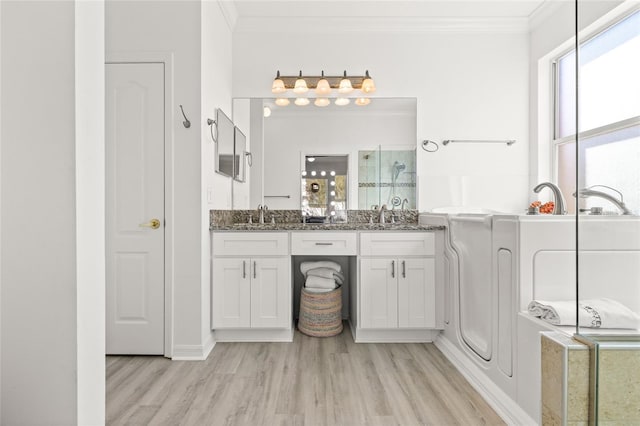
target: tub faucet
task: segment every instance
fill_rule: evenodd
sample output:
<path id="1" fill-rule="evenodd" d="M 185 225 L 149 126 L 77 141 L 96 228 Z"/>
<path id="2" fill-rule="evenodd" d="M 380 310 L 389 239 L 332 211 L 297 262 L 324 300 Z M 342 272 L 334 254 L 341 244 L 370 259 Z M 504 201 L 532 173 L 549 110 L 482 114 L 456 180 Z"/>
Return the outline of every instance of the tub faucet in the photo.
<path id="1" fill-rule="evenodd" d="M 537 185 L 533 190 L 535 193 L 539 193 L 544 187 L 548 187 L 553 192 L 554 200 L 554 209 L 552 213 L 554 215 L 563 215 L 567 213 L 565 207 L 566 203 L 559 187 L 551 182 L 544 182 Z"/>
<path id="2" fill-rule="evenodd" d="M 614 189 L 607 186 L 601 185 L 596 185 L 586 188 L 580 189 L 573 194 L 574 197 L 578 196 L 582 198 L 595 197 L 599 197 L 605 199 L 609 201 L 621 210 L 623 215 L 632 215 L 632 212 L 628 209 L 623 201 L 622 193 Z M 614 191 L 620 195 L 620 200 L 611 195 L 607 193 L 600 191 L 591 189 L 595 187 L 602 187 L 610 189 Z"/>
<path id="3" fill-rule="evenodd" d="M 379 216 L 379 223 L 384 224 L 385 222 L 385 220 L 384 211 L 388 210 L 386 204 L 384 204 L 379 208 L 378 212 Z"/>
<path id="4" fill-rule="evenodd" d="M 259 222 L 260 224 L 264 224 L 264 212 L 268 210 L 268 206 L 259 204 L 257 208 L 257 209 L 259 216 Z"/>

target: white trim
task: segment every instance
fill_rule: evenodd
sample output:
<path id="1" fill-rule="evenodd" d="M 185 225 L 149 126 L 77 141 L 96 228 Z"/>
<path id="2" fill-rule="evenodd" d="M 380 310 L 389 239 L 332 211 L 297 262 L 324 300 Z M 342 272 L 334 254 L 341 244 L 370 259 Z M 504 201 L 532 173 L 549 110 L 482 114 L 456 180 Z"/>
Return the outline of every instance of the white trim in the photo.
<path id="1" fill-rule="evenodd" d="M 543 3 L 534 10 L 529 16 L 529 30 L 532 31 L 545 22 L 559 10 L 565 3 L 561 1 L 543 1 Z"/>
<path id="2" fill-rule="evenodd" d="M 104 16 L 104 0 L 88 2 L 75 1 L 75 179 L 76 201 L 76 266 L 77 410 L 77 424 L 103 424 L 105 420 L 105 285 L 106 281 L 105 234 L 105 117 Z"/>
<path id="3" fill-rule="evenodd" d="M 408 329 L 389 329 L 385 330 L 356 328 L 355 333 L 353 333 L 353 327 L 351 327 L 354 340 L 355 343 L 432 343 L 436 337 L 440 332 L 440 330 L 424 329 L 418 329 L 414 330 Z"/>
<path id="4" fill-rule="evenodd" d="M 294 329 L 292 327 L 285 329 L 218 329 L 214 330 L 216 342 L 293 342 Z"/>
<path id="5" fill-rule="evenodd" d="M 537 425 L 537 422 L 524 412 L 520 406 L 505 393 L 494 383 L 473 363 L 443 335 L 438 335 L 434 341 L 435 345 L 458 370 L 471 385 L 506 423 L 510 425 Z"/>
<path id="6" fill-rule="evenodd" d="M 164 345 L 164 356 L 172 359 L 174 351 L 173 344 L 174 325 L 173 316 L 174 308 L 173 303 L 174 281 L 174 209 L 173 194 L 175 189 L 174 182 L 173 155 L 175 140 L 172 109 L 174 94 L 173 74 L 174 70 L 174 55 L 170 52 L 105 52 L 105 63 L 164 63 L 165 105 L 165 164 L 164 168 L 165 174 L 164 192 L 165 198 L 164 204 L 165 216 L 165 256 L 164 260 L 165 276 L 165 296 L 164 329 L 165 340 Z"/>
<path id="7" fill-rule="evenodd" d="M 173 349 L 173 356 L 170 358 L 174 361 L 201 361 L 206 360 L 216 344 L 211 334 L 205 343 L 202 345 L 176 345 Z"/>
<path id="8" fill-rule="evenodd" d="M 237 20 L 235 27 L 235 33 L 294 33 L 302 32 L 307 33 L 354 33 L 365 32 L 386 33 L 449 33 L 453 32 L 494 33 L 527 33 L 529 29 L 529 18 L 454 18 L 432 17 L 299 17 L 293 19 L 289 17 L 246 17 L 240 16 Z"/>

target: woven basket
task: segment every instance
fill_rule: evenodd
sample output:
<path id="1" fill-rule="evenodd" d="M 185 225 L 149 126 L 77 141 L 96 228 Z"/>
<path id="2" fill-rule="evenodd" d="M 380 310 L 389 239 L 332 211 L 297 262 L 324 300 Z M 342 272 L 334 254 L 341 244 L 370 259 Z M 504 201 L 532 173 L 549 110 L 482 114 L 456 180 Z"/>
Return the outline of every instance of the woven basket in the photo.
<path id="1" fill-rule="evenodd" d="M 309 292 L 304 288 L 302 288 L 298 326 L 299 331 L 307 335 L 315 337 L 327 337 L 334 336 L 341 333 L 343 329 L 342 318 L 342 289 L 339 287 L 334 290 L 324 293 L 315 293 Z"/>

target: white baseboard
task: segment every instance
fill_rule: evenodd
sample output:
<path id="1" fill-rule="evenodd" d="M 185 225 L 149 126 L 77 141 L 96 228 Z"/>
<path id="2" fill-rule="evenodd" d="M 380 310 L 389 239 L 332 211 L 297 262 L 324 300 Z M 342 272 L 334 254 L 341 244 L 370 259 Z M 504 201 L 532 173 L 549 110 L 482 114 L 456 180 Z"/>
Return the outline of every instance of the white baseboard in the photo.
<path id="1" fill-rule="evenodd" d="M 521 407 L 494 383 L 454 345 L 446 338 L 441 334 L 435 338 L 434 342 L 436 347 L 441 351 L 494 410 L 508 425 L 517 425 L 521 426 L 530 425 L 537 425 L 537 422 L 530 417 Z"/>
<path id="2" fill-rule="evenodd" d="M 216 342 L 292 342 L 294 333 L 293 327 L 286 329 L 219 329 L 215 330 L 215 338 Z"/>
<path id="3" fill-rule="evenodd" d="M 352 325 L 350 325 L 352 333 L 355 343 L 431 343 L 435 337 L 439 332 L 439 330 L 428 330 L 422 329 L 418 330 L 402 329 L 383 330 L 373 329 L 354 329 Z"/>
<path id="4" fill-rule="evenodd" d="M 206 360 L 208 356 L 213 349 L 216 343 L 213 337 L 213 332 L 208 337 L 207 341 L 200 345 L 176 345 L 173 350 L 172 360 L 187 361 L 201 361 Z"/>

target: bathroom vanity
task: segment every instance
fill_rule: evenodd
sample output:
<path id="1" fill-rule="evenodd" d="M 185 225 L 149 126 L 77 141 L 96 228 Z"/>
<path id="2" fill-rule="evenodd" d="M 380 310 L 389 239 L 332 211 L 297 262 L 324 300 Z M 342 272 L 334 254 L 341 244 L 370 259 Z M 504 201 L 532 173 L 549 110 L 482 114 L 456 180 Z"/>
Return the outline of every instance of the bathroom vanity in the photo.
<path id="1" fill-rule="evenodd" d="M 442 227 L 411 224 L 354 224 L 241 224 L 211 227 L 212 254 L 211 325 L 218 341 L 292 341 L 302 278 L 299 266 L 303 260 L 332 260 L 341 264 L 346 280 L 343 286 L 343 318 L 348 320 L 354 340 L 358 342 L 430 342 L 443 325 L 442 255 Z"/>

